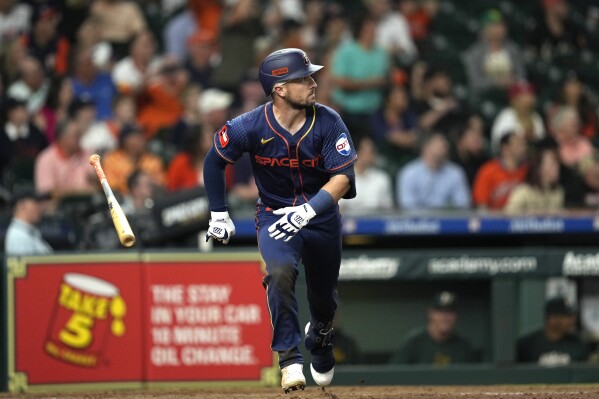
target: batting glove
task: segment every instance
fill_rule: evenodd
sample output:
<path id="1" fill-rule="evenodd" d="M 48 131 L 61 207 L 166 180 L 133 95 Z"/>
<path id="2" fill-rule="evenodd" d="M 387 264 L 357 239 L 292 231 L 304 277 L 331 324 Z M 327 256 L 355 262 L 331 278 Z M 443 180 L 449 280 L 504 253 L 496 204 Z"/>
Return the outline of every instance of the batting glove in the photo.
<path id="1" fill-rule="evenodd" d="M 283 215 L 278 221 L 271 225 L 268 229 L 270 237 L 274 238 L 276 240 L 283 238 L 285 242 L 289 241 L 298 231 L 309 223 L 309 222 L 316 214 L 313 208 L 308 204 L 303 204 L 303 205 L 292 207 L 286 207 L 273 211 L 273 214 L 278 215 Z"/>
<path id="2" fill-rule="evenodd" d="M 235 235 L 235 227 L 227 211 L 222 212 L 211 212 L 211 218 L 209 222 L 209 226 L 208 230 L 206 234 L 206 240 L 207 242 L 211 236 L 215 240 L 219 241 L 224 244 L 228 244 L 230 238 Z"/>

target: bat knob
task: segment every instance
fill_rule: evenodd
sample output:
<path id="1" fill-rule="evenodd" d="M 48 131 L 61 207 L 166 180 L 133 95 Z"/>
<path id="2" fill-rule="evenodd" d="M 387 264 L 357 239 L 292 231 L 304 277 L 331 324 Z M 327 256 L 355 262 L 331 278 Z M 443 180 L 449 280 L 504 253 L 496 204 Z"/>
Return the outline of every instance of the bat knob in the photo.
<path id="1" fill-rule="evenodd" d="M 89 157 L 89 162 L 92 166 L 93 165 L 100 161 L 100 155 L 96 154 L 94 154 Z"/>

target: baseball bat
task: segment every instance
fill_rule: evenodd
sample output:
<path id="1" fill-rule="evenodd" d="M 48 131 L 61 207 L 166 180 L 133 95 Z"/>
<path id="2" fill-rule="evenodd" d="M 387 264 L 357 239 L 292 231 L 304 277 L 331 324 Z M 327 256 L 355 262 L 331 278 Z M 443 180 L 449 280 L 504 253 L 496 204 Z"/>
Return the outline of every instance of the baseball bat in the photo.
<path id="1" fill-rule="evenodd" d="M 134 245 L 136 239 L 125 215 L 120 205 L 116 199 L 106 178 L 100 162 L 100 155 L 94 154 L 89 157 L 89 163 L 94 167 L 101 184 L 107 200 L 112 220 L 118 235 L 120 243 L 125 247 L 130 247 Z"/>

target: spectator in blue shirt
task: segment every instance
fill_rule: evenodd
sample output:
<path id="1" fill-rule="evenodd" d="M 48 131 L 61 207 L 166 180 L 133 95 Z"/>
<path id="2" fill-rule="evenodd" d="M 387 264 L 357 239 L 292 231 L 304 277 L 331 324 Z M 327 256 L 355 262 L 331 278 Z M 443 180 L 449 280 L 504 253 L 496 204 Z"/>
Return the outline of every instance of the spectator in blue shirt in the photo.
<path id="1" fill-rule="evenodd" d="M 77 60 L 75 68 L 75 73 L 71 80 L 74 96 L 75 98 L 82 97 L 87 97 L 91 99 L 96 106 L 97 119 L 102 120 L 109 119 L 112 115 L 112 103 L 117 91 L 109 73 L 99 71 L 92 59 L 92 55 L 90 50 L 83 50 L 77 56 Z"/>
<path id="2" fill-rule="evenodd" d="M 397 196 L 400 207 L 407 210 L 435 209 L 448 208 L 469 208 L 471 203 L 470 192 L 466 176 L 462 168 L 447 160 L 449 147 L 446 137 L 439 133 L 434 133 L 424 139 L 420 157 L 406 165 L 399 173 L 397 179 Z"/>

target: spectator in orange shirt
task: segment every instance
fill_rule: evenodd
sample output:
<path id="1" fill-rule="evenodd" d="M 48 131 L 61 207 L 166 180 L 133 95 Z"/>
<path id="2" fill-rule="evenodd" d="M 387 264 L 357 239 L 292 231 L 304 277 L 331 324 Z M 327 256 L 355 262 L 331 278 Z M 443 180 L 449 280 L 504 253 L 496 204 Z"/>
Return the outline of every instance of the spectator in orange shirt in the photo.
<path id="1" fill-rule="evenodd" d="M 481 209 L 496 210 L 502 210 L 506 204 L 510 194 L 517 185 L 524 182 L 529 168 L 525 162 L 526 158 L 526 141 L 524 137 L 515 133 L 511 132 L 503 135 L 500 141 L 500 153 L 499 157 L 483 164 L 476 176 L 473 189 L 473 199 L 476 206 Z"/>
<path id="2" fill-rule="evenodd" d="M 151 80 L 141 94 L 139 100 L 138 107 L 138 121 L 143 129 L 146 138 L 149 139 L 155 136 L 158 131 L 162 128 L 169 128 L 175 124 L 181 116 L 184 110 L 182 99 L 188 80 L 188 76 L 185 70 L 174 60 L 166 60 L 160 68 L 159 74 Z"/>
<path id="3" fill-rule="evenodd" d="M 212 145 L 212 136 L 211 131 L 198 126 L 192 129 L 186 141 L 185 149 L 177 154 L 171 161 L 167 173 L 167 188 L 171 191 L 195 187 L 204 187 L 203 176 L 203 162 L 206 154 Z"/>
<path id="4" fill-rule="evenodd" d="M 128 125 L 123 128 L 120 133 L 120 147 L 106 155 L 103 160 L 103 164 L 107 179 L 113 189 L 127 195 L 128 191 L 127 181 L 130 175 L 137 169 L 146 172 L 151 177 L 154 184 L 158 186 L 164 186 L 165 182 L 165 175 L 163 163 L 161 158 L 155 155 L 148 153 L 146 149 L 146 142 L 142 131 L 138 126 Z"/>

